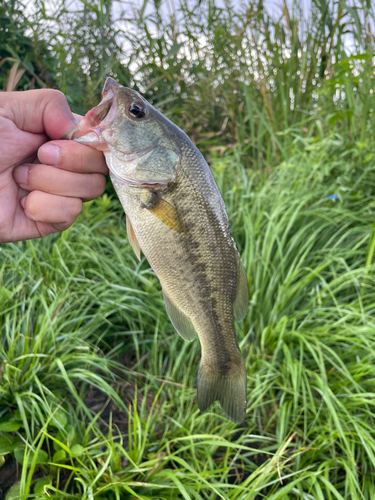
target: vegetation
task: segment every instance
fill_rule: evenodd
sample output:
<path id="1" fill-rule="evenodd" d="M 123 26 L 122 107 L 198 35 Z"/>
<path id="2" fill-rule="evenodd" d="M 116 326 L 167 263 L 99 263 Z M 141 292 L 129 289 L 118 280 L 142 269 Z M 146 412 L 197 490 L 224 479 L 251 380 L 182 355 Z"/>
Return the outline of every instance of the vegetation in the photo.
<path id="1" fill-rule="evenodd" d="M 302 10 L 281 4 L 278 13 L 270 16 L 262 2 L 222 8 L 212 1 L 183 2 L 172 6 L 145 3 L 139 8 L 104 1 L 76 3 L 76 13 L 64 3 L 56 4 L 52 12 L 41 1 L 27 18 L 20 2 L 4 13 L 17 36 L 7 49 L 21 69 L 38 45 L 46 50 L 38 75 L 44 75 L 53 59 L 53 79 L 40 81 L 64 90 L 74 110 L 82 113 L 98 101 L 103 80 L 108 74 L 140 90 L 191 136 L 207 157 L 224 198 L 234 236 L 247 269 L 250 289 L 249 313 L 237 330 L 248 373 L 248 406 L 245 424 L 238 426 L 225 419 L 216 406 L 201 415 L 195 402 L 195 378 L 200 355 L 199 341 L 187 344 L 176 334 L 165 313 L 158 281 L 145 260 L 138 263 L 127 240 L 123 212 L 111 189 L 101 199 L 85 204 L 83 214 L 72 228 L 57 236 L 0 246 L 0 499 L 120 499 L 331 500 L 375 498 L 375 264 L 374 39 L 375 13 L 373 3 L 313 3 L 309 19 Z M 13 66 L 1 65 L 1 86 L 6 87 Z M 15 85 L 20 90 L 33 85 L 27 70 Z M 31 46 L 25 53 L 19 48 L 27 37 Z"/>

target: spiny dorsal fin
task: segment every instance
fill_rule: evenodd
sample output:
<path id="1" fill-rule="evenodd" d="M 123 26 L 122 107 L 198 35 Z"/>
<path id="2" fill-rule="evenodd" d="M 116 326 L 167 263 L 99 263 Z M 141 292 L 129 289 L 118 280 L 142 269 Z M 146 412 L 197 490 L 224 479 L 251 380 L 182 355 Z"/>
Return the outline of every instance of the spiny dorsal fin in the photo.
<path id="1" fill-rule="evenodd" d="M 187 233 L 188 229 L 185 223 L 176 210 L 167 202 L 158 196 L 152 206 L 145 206 L 151 213 L 167 226 L 171 229 L 177 232 L 182 233 Z"/>
<path id="2" fill-rule="evenodd" d="M 166 294 L 163 290 L 163 296 L 167 312 L 168 315 L 174 327 L 181 337 L 186 341 L 190 342 L 195 339 L 196 332 L 192 323 L 189 318 L 182 313 Z"/>
<path id="3" fill-rule="evenodd" d="M 140 247 L 137 239 L 134 232 L 132 225 L 128 216 L 126 214 L 126 223 L 127 233 L 128 239 L 133 249 L 135 254 L 139 260 L 141 260 L 140 255 Z"/>
<path id="4" fill-rule="evenodd" d="M 240 321 L 244 319 L 247 313 L 248 309 L 248 303 L 249 299 L 248 288 L 247 276 L 246 271 L 237 251 L 237 292 L 236 297 L 234 303 L 234 315 L 237 321 Z"/>

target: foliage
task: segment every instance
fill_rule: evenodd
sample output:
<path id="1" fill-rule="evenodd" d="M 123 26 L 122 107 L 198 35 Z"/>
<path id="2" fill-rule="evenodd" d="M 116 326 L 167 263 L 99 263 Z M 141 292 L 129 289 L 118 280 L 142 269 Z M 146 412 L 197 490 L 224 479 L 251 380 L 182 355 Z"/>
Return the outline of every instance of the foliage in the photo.
<path id="1" fill-rule="evenodd" d="M 57 66 L 58 88 L 66 94 L 71 105 L 76 112 L 84 113 L 99 102 L 101 97 L 101 91 L 105 78 L 109 75 L 122 82 L 123 85 L 130 85 L 130 71 L 121 61 L 122 53 L 116 38 L 117 32 L 113 25 L 111 12 L 112 0 L 105 0 L 98 2 L 82 2 L 77 10 L 73 10 L 62 3 L 58 12 L 58 22 L 56 26 L 56 11 L 46 19 L 53 23 L 49 34 L 52 46 L 52 52 L 58 62 Z"/>
<path id="2" fill-rule="evenodd" d="M 30 26 L 23 12 L 23 4 L 16 0 L 0 3 L 0 89 L 6 90 L 8 85 L 8 90 L 13 90 L 14 86 L 18 86 L 19 90 L 23 90 L 31 88 L 39 88 L 47 86 L 51 87 L 56 86 L 54 70 L 54 60 L 47 48 L 46 42 L 41 37 L 35 37 L 25 36 L 26 31 L 28 31 Z M 9 85 L 10 77 L 12 68 L 14 68 L 14 73 L 18 72 L 19 79 L 14 80 L 16 85 Z"/>
<path id="3" fill-rule="evenodd" d="M 289 7 L 285 4 L 277 5 L 271 14 L 267 3 L 251 1 L 238 5 L 225 2 L 221 7 L 213 0 L 187 2 L 183 0 L 162 6 L 161 2 L 118 2 L 111 0 L 78 1 L 72 4 L 62 0 L 47 6 L 40 0 L 35 0 L 34 9 L 28 16 L 28 24 L 34 39 L 47 44 L 49 52 L 55 59 L 54 82 L 49 83 L 65 92 L 75 112 L 83 113 L 99 101 L 101 88 L 106 76 L 111 75 L 122 83 L 138 89 L 190 135 L 206 153 L 217 149 L 222 152 L 229 144 L 248 144 L 246 157 L 252 169 L 267 170 L 287 156 L 289 143 L 288 131 L 296 129 L 310 136 L 325 133 L 333 128 L 340 132 L 346 127 L 351 138 L 363 141 L 367 137 L 374 139 L 374 39 L 371 33 L 375 20 L 374 4 L 357 1 L 353 6 L 332 0 L 313 2 L 309 14 L 297 3 Z M 13 54 L 21 51 L 16 42 L 10 42 Z"/>

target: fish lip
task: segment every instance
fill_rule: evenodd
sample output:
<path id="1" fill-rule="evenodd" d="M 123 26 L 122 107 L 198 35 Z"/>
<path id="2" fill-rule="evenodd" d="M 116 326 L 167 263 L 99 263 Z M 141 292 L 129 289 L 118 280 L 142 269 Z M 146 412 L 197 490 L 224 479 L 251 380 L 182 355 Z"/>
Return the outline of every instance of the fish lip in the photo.
<path id="1" fill-rule="evenodd" d="M 107 97 L 108 93 L 114 94 L 118 89 L 121 85 L 115 80 L 111 77 L 107 77 L 103 86 L 102 93 L 103 99 L 104 101 Z"/>
<path id="2" fill-rule="evenodd" d="M 98 141 L 99 142 L 101 138 L 100 135 L 102 134 L 98 134 L 96 130 L 89 130 L 91 131 L 81 136 L 72 138 L 74 141 L 80 143 L 87 145 L 87 139 L 89 138 L 93 138 L 95 137 Z M 74 134 L 71 134 L 70 137 L 71 138 Z"/>

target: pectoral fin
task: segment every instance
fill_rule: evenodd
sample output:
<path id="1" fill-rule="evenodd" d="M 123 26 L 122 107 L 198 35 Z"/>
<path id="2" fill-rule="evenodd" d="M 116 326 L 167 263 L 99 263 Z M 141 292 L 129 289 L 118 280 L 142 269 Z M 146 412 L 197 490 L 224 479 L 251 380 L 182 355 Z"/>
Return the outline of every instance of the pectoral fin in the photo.
<path id="1" fill-rule="evenodd" d="M 140 255 L 140 247 L 137 239 L 134 232 L 132 225 L 128 216 L 126 214 L 126 223 L 127 233 L 128 239 L 133 249 L 136 256 L 137 256 L 138 260 L 141 260 Z"/>
<path id="2" fill-rule="evenodd" d="M 248 286 L 246 270 L 245 269 L 238 253 L 237 254 L 237 292 L 236 297 L 234 303 L 234 315 L 237 321 L 240 321 L 244 319 L 247 313 L 248 307 Z"/>
<path id="3" fill-rule="evenodd" d="M 171 229 L 179 233 L 187 233 L 188 229 L 185 223 L 173 206 L 161 198 L 156 195 L 151 206 L 144 206 L 149 211 L 162 222 Z"/>
<path id="4" fill-rule="evenodd" d="M 192 323 L 189 318 L 182 313 L 177 307 L 169 298 L 163 290 L 163 296 L 167 312 L 168 315 L 174 327 L 181 337 L 186 341 L 190 342 L 195 339 L 196 332 Z"/>

